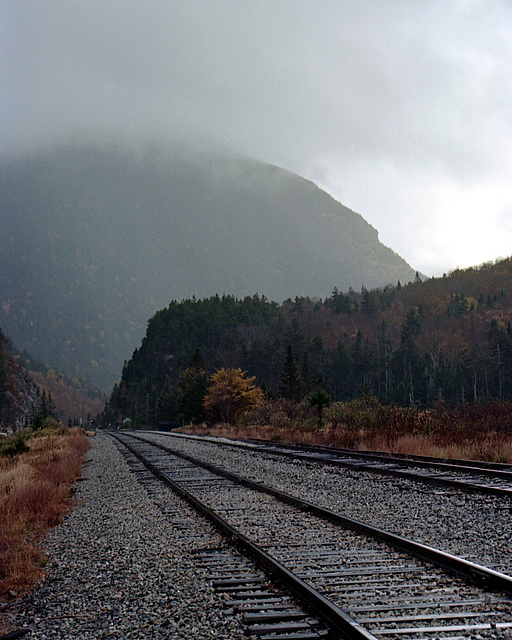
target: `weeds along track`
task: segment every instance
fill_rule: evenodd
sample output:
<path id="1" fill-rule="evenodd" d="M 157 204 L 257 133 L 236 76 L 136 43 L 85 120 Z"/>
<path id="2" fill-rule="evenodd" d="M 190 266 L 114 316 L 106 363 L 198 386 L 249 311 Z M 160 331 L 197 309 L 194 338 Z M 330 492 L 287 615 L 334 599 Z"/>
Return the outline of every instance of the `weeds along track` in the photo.
<path id="1" fill-rule="evenodd" d="M 329 627 L 330 637 L 412 639 L 437 638 L 489 638 L 512 637 L 512 577 L 499 573 L 335 514 L 313 504 L 281 493 L 184 455 L 128 434 L 115 434 L 127 446 L 158 476 L 205 514 L 238 546 L 251 553 L 274 583 L 279 584 L 302 603 L 303 612 L 291 612 L 284 601 L 273 600 L 271 595 L 249 598 L 252 602 L 250 634 L 262 638 L 296 638 L 323 637 Z M 210 550 L 201 560 L 213 563 L 219 576 L 226 572 L 221 556 Z M 244 577 L 228 577 L 223 587 L 235 586 L 250 594 L 250 581 L 244 583 Z M 292 618 L 307 615 L 299 623 Z M 280 611 L 286 611 L 288 617 L 280 618 Z M 278 598 L 289 597 L 280 593 Z"/>
<path id="2" fill-rule="evenodd" d="M 408 456 L 375 452 L 340 449 L 322 446 L 286 444 L 272 441 L 258 440 L 249 440 L 239 441 L 230 439 L 205 436 L 186 436 L 182 434 L 172 434 L 173 437 L 195 438 L 199 440 L 208 441 L 219 446 L 232 446 L 326 465 L 335 466 L 416 481 L 437 486 L 449 487 L 465 491 L 483 493 L 512 499 L 512 465 L 506 464 L 458 460 L 449 460 L 419 456 Z"/>

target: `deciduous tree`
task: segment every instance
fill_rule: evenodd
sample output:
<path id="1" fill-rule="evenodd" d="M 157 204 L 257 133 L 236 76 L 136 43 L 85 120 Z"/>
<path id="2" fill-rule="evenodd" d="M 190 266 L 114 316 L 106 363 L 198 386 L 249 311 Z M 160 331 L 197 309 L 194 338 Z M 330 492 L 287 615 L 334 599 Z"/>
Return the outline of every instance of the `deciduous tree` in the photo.
<path id="1" fill-rule="evenodd" d="M 257 406 L 263 399 L 262 391 L 254 384 L 255 377 L 247 378 L 246 373 L 239 369 L 226 368 L 219 370 L 211 376 L 211 385 L 204 401 L 204 406 L 214 421 L 235 424 L 244 413 Z"/>

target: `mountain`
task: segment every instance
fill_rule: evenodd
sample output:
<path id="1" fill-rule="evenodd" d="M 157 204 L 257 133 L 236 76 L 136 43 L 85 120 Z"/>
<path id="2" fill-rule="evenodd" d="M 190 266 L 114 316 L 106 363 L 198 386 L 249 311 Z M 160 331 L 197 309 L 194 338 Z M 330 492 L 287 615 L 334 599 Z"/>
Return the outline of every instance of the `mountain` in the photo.
<path id="1" fill-rule="evenodd" d="M 16 351 L 8 337 L 0 330 L 0 428 L 12 428 L 16 429 L 33 424 L 34 416 L 40 407 L 42 390 L 50 398 L 59 418 L 66 424 L 69 418 L 83 420 L 84 425 L 88 416 L 94 417 L 100 414 L 107 397 L 87 387 L 83 381 L 76 379 L 72 380 L 44 364 L 36 361 L 25 352 L 21 354 Z"/>
<path id="2" fill-rule="evenodd" d="M 221 368 L 241 368 L 265 390 L 269 398 L 284 399 L 281 411 L 288 412 L 287 401 L 304 398 L 319 388 L 327 390 L 334 400 L 348 401 L 370 394 L 386 405 L 430 407 L 442 401 L 448 405 L 481 404 L 493 401 L 512 401 L 512 257 L 500 262 L 454 272 L 448 276 L 370 291 L 342 293 L 335 291 L 323 302 L 300 297 L 280 304 L 256 296 L 239 299 L 229 296 L 174 302 L 154 315 L 140 346 L 123 368 L 121 380 L 114 388 L 104 415 L 106 423 L 119 423 L 128 416 L 135 425 L 181 422 L 190 419 L 193 407 L 202 407 L 199 396 L 205 389 L 202 378 Z M 418 433 L 424 425 L 411 420 L 410 433 Z M 503 425 L 495 415 L 489 429 L 501 429 Z"/>
<path id="3" fill-rule="evenodd" d="M 11 342 L 0 329 L 0 427 L 18 429 L 26 425 L 31 421 L 39 406 L 39 389 L 23 365 L 15 355 Z"/>
<path id="4" fill-rule="evenodd" d="M 83 425 L 87 424 L 88 417 L 94 418 L 100 414 L 107 399 L 106 395 L 91 387 L 83 380 L 76 378 L 72 379 L 44 363 L 34 360 L 26 351 L 17 356 L 18 361 L 24 366 L 34 383 L 49 396 L 50 394 L 58 416 L 64 424 L 67 424 L 70 418 L 74 421 L 82 420 Z"/>
<path id="5" fill-rule="evenodd" d="M 327 297 L 335 286 L 343 290 L 375 287 L 413 279 L 415 272 L 402 258 L 379 242 L 377 231 L 355 212 L 349 210 L 312 183 L 282 169 L 256 161 L 217 152 L 200 152 L 178 147 L 169 151 L 149 149 L 144 152 L 67 146 L 41 152 L 29 158 L 3 160 L 0 167 L 0 322 L 17 346 L 73 377 L 85 378 L 103 389 L 109 388 L 144 333 L 147 318 L 171 300 L 226 293 L 238 296 L 261 294 L 278 301 L 297 296 Z"/>

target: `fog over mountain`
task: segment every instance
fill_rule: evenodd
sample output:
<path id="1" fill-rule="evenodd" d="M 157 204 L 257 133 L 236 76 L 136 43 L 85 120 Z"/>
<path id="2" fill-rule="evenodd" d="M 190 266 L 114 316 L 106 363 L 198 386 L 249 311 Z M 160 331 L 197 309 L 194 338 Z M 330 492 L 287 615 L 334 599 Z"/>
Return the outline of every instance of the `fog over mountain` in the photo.
<path id="1" fill-rule="evenodd" d="M 230 294 L 240 297 L 257 293 L 277 302 L 298 296 L 325 297 L 337 286 L 340 290 L 370 288 L 412 280 L 416 272 L 394 252 L 379 242 L 377 230 L 309 181 L 280 168 L 224 152 L 206 152 L 176 144 L 171 151 L 148 147 L 137 152 L 107 147 L 62 146 L 2 163 L 0 188 L 3 195 L 0 204 L 0 325 L 19 347 L 73 376 L 83 376 L 106 390 L 119 376 L 122 364 L 139 344 L 150 316 L 174 299 Z"/>
<path id="2" fill-rule="evenodd" d="M 400 2 L 361 1 L 261 0 L 245 2 L 238 0 L 86 0 L 3 0 L 0 5 L 0 154 L 22 154 L 72 136 L 93 142 L 116 135 L 120 141 L 164 141 L 199 136 L 217 141 L 232 150 L 302 175 L 366 218 L 379 231 L 381 239 L 422 272 L 432 276 L 511 254 L 512 240 L 512 3 L 508 0 L 440 0 Z"/>

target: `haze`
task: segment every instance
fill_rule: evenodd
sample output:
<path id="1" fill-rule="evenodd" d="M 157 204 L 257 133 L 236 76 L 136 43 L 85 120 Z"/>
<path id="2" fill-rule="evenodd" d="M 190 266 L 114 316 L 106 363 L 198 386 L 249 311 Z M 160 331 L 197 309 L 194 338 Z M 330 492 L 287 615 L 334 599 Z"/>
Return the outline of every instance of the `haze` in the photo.
<path id="1" fill-rule="evenodd" d="M 381 2 L 289 0 L 269 1 L 120 0 L 71 2 L 64 0 L 4 0 L 0 7 L 1 98 L 0 117 L 2 154 L 23 154 L 59 140 L 96 140 L 140 144 L 164 143 L 177 137 L 211 142 L 288 169 L 310 179 L 363 216 L 379 231 L 380 239 L 423 273 L 435 276 L 459 266 L 468 266 L 512 254 L 512 4 L 502 1 Z"/>

